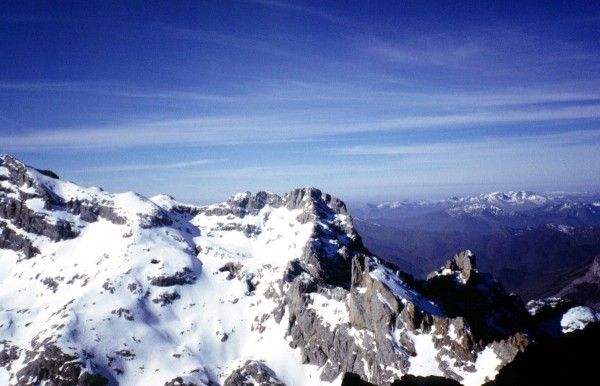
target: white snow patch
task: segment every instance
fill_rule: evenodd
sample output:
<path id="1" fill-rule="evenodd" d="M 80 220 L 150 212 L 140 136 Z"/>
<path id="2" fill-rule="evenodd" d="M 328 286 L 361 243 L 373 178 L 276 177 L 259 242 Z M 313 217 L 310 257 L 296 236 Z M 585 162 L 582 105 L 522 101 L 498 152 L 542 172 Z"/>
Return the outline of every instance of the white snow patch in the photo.
<path id="1" fill-rule="evenodd" d="M 431 335 L 427 334 L 415 334 L 406 329 L 405 333 L 413 342 L 417 355 L 409 358 L 410 364 L 410 369 L 408 373 L 419 376 L 428 376 L 432 375 L 439 376 L 444 376 L 438 365 L 438 361 L 435 359 L 438 352 Z"/>
<path id="2" fill-rule="evenodd" d="M 43 212 L 45 212 L 44 206 L 45 202 L 42 198 L 34 198 L 27 200 L 25 203 L 28 208 L 34 211 Z"/>
<path id="3" fill-rule="evenodd" d="M 454 324 L 450 324 L 449 327 L 448 332 L 448 336 L 449 336 L 451 340 L 456 340 L 458 337 L 457 333 L 456 333 Z"/>
<path id="4" fill-rule="evenodd" d="M 578 306 L 570 309 L 562 316 L 561 321 L 561 326 L 563 333 L 567 333 L 572 332 L 576 330 L 580 330 L 584 328 L 590 323 L 596 322 L 600 320 L 600 313 L 596 312 L 589 307 L 583 306 Z"/>
<path id="5" fill-rule="evenodd" d="M 490 380 L 494 379 L 498 371 L 497 368 L 502 363 L 492 348 L 489 346 L 478 354 L 475 364 L 475 372 L 466 371 L 460 368 L 454 367 L 453 371 L 464 379 L 460 382 L 465 386 L 478 386 Z"/>
<path id="6" fill-rule="evenodd" d="M 310 296 L 313 302 L 307 307 L 316 311 L 317 315 L 321 317 L 323 322 L 332 330 L 340 324 L 349 323 L 349 312 L 345 303 L 328 298 L 321 294 L 315 293 L 311 293 Z"/>
<path id="7" fill-rule="evenodd" d="M 0 367 L 0 384 L 5 385 L 9 385 L 10 373 L 5 369 L 6 368 Z"/>

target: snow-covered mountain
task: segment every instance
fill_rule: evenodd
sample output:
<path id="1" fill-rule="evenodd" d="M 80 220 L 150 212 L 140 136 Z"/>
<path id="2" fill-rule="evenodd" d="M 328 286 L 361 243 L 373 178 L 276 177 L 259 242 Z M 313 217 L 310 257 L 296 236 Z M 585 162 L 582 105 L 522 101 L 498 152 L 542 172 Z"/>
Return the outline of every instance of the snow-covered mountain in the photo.
<path id="1" fill-rule="evenodd" d="M 377 204 L 357 205 L 352 212 L 358 217 L 366 219 L 379 219 L 383 221 L 405 221 L 408 227 L 412 227 L 414 224 L 424 226 L 428 220 L 442 220 L 443 226 L 450 222 L 457 223 L 474 220 L 484 224 L 484 231 L 495 229 L 499 226 L 514 225 L 536 226 L 544 223 L 556 222 L 560 223 L 564 222 L 568 225 L 600 225 L 600 195 L 588 193 L 555 193 L 543 194 L 527 191 L 509 192 L 495 192 L 476 196 L 452 197 L 444 200 L 398 201 Z"/>
<path id="2" fill-rule="evenodd" d="M 537 303 L 533 314 L 516 297 L 508 294 L 490 275 L 477 271 L 475 256 L 469 252 L 459 253 L 426 280 L 416 280 L 367 251 L 343 202 L 314 188 L 296 189 L 282 196 L 266 192 L 236 194 L 224 203 L 201 207 L 183 204 L 164 194 L 150 199 L 134 193 L 110 194 L 98 188 L 86 188 L 59 179 L 55 173 L 29 167 L 10 156 L 0 156 L 0 385 L 62 384 L 67 385 L 238 385 L 254 383 L 265 385 L 340 385 L 345 373 L 351 372 L 375 384 L 388 384 L 406 374 L 437 375 L 458 380 L 465 385 L 479 385 L 493 378 L 500 368 L 537 339 L 557 330 L 559 335 L 597 321 L 600 316 L 590 308 L 574 305 L 557 310 L 543 302 Z"/>

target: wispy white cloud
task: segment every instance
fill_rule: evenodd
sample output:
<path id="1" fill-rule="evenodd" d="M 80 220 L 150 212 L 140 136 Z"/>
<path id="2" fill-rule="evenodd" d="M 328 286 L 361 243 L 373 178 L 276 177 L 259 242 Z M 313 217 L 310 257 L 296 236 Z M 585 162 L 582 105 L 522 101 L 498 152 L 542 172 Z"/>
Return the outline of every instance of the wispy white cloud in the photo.
<path id="1" fill-rule="evenodd" d="M 27 92 L 50 91 L 71 91 L 89 86 L 89 83 L 75 82 L 50 81 L 44 82 L 13 81 L 12 81 L 2 81 L 0 84 L 0 91 L 18 91 Z"/>
<path id="2" fill-rule="evenodd" d="M 510 151 L 519 152 L 526 156 L 542 151 L 559 151 L 559 149 L 588 148 L 596 148 L 600 142 L 600 129 L 595 130 L 581 130 L 566 132 L 531 135 L 517 135 L 502 137 L 485 136 L 480 138 L 446 141 L 433 141 L 426 144 L 402 145 L 376 144 L 336 147 L 329 148 L 330 154 L 339 155 L 364 156 L 428 156 L 434 157 L 443 154 L 470 154 L 504 156 Z"/>
<path id="3" fill-rule="evenodd" d="M 481 56 L 484 50 L 480 45 L 474 42 L 454 42 L 447 39 L 418 39 L 401 42 L 391 42 L 377 38 L 372 37 L 360 42 L 359 49 L 372 55 L 392 62 L 401 63 L 413 66 L 429 66 L 449 68 L 464 68 L 471 67 L 473 59 Z"/>
<path id="4" fill-rule="evenodd" d="M 376 66 L 378 72 L 383 68 L 408 69 L 409 73 L 421 74 L 412 77 L 421 81 L 428 78 L 420 75 L 429 71 L 435 79 L 443 79 L 450 82 L 463 80 L 475 83 L 496 85 L 526 83 L 532 85 L 568 79 L 574 80 L 584 78 L 588 79 L 597 78 L 597 67 L 600 61 L 588 44 L 572 39 L 555 36 L 553 26 L 534 28 L 527 28 L 497 24 L 490 24 L 484 28 L 468 31 L 439 30 L 417 33 L 406 31 L 398 34 L 392 39 L 375 34 L 355 40 L 354 48 Z M 553 38 L 548 38 L 547 34 L 553 34 Z"/>
<path id="5" fill-rule="evenodd" d="M 402 111 L 404 118 L 412 119 L 403 111 L 424 112 L 431 116 L 466 114 L 477 113 L 481 116 L 498 114 L 498 109 L 510 109 L 520 114 L 528 109 L 532 112 L 539 110 L 540 114 L 547 115 L 548 108 L 532 105 L 547 104 L 591 104 L 593 110 L 600 102 L 600 82 L 572 82 L 536 87 L 509 87 L 467 92 L 407 91 L 395 86 L 391 91 L 388 82 L 345 82 L 320 78 L 315 80 L 275 78 L 270 80 L 263 80 L 258 84 L 239 85 L 236 92 L 223 93 L 207 92 L 201 88 L 173 89 L 145 87 L 135 87 L 105 82 L 0 82 L 0 91 L 29 93 L 54 92 L 62 98 L 79 98 L 85 94 L 111 96 L 119 98 L 139 100 L 141 104 L 155 100 L 167 103 L 183 102 L 198 106 L 214 105 L 230 105 L 232 109 L 238 110 L 252 103 L 264 111 L 269 111 L 269 106 L 273 106 L 271 111 L 278 111 L 283 115 L 291 116 L 310 108 L 310 115 L 315 116 L 315 103 L 320 111 L 330 111 L 329 117 L 346 107 L 355 105 L 380 107 L 385 106 L 388 111 Z"/>
<path id="6" fill-rule="evenodd" d="M 201 102 L 221 102 L 228 103 L 248 101 L 248 98 L 221 94 L 212 94 L 204 92 L 143 87 L 133 87 L 115 83 L 103 82 L 63 82 L 59 81 L 47 82 L 28 82 L 0 82 L 0 91 L 32 93 L 47 92 L 55 92 L 60 93 L 64 96 L 69 92 L 71 96 L 81 94 L 105 95 L 123 98 L 142 99 L 156 99 L 176 101 Z"/>
<path id="7" fill-rule="evenodd" d="M 294 2 L 289 2 L 274 0 L 248 0 L 249 2 L 261 4 L 296 12 L 303 13 L 318 17 L 331 22 L 345 24 L 349 24 L 348 20 L 344 18 L 334 14 L 325 12 L 319 9 L 314 8 L 303 5 L 299 5 Z"/>
<path id="8" fill-rule="evenodd" d="M 316 141 L 343 135 L 384 132 L 420 132 L 425 129 L 436 133 L 460 128 L 494 127 L 497 134 L 501 134 L 505 125 L 568 122 L 583 122 L 600 119 L 600 104 L 528 109 L 478 111 L 455 114 L 425 114 L 385 119 L 357 116 L 328 118 L 324 113 L 313 117 L 304 115 L 290 116 L 285 114 L 238 116 L 219 116 L 123 124 L 118 126 L 90 128 L 76 128 L 42 131 L 21 130 L 17 133 L 4 133 L 2 146 L 8 151 L 19 150 L 29 151 L 58 149 L 85 150 L 102 150 L 118 148 L 138 148 L 156 145 L 190 145 L 213 146 L 235 144 Z"/>
<path id="9" fill-rule="evenodd" d="M 600 130 L 544 134 L 501 138 L 485 138 L 457 141 L 433 142 L 414 146 L 404 145 L 377 144 L 331 148 L 330 153 L 344 160 L 350 156 L 358 164 L 378 165 L 385 170 L 386 178 L 382 179 L 380 173 L 353 175 L 356 180 L 376 191 L 386 192 L 407 193 L 414 197 L 424 197 L 424 192 L 436 190 L 450 194 L 481 192 L 497 190 L 518 189 L 546 190 L 559 189 L 594 190 L 600 187 L 596 177 L 600 154 L 597 150 L 600 143 Z"/>
<path id="10" fill-rule="evenodd" d="M 217 163 L 228 161 L 227 157 L 222 159 L 207 159 L 190 161 L 171 163 L 138 164 L 122 164 L 99 167 L 94 167 L 78 170 L 67 170 L 66 173 L 108 173 L 121 172 L 144 171 L 154 171 L 174 169 L 185 169 Z"/>

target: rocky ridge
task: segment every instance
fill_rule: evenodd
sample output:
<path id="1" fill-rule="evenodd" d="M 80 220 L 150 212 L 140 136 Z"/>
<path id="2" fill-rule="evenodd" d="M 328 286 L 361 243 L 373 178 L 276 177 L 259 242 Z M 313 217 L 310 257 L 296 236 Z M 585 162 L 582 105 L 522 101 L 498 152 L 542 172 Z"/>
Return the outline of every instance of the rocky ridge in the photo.
<path id="1" fill-rule="evenodd" d="M 426 280 L 417 280 L 365 249 L 343 202 L 314 188 L 296 189 L 282 196 L 267 192 L 235 194 L 225 203 L 201 207 L 183 204 L 164 194 L 150 199 L 131 193 L 113 195 L 96 188 L 84 188 L 61 180 L 53 173 L 28 167 L 9 156 L 1 156 L 0 189 L 3 208 L 21 208 L 2 212 L 1 232 L 12 232 L 21 239 L 1 245 L 0 258 L 5 266 L 0 277 L 0 382 L 14 386 L 47 382 L 84 385 L 162 383 L 168 385 L 339 384 L 346 373 L 353 373 L 374 384 L 387 385 L 407 374 L 444 376 L 472 386 L 493 378 L 499 369 L 535 340 L 595 322 L 599 316 L 590 309 L 573 304 L 554 308 L 549 300 L 538 307 L 548 311 L 531 314 L 518 298 L 507 293 L 491 276 L 478 271 L 474 254 L 461 252 Z M 57 234 L 56 227 L 68 230 Z"/>

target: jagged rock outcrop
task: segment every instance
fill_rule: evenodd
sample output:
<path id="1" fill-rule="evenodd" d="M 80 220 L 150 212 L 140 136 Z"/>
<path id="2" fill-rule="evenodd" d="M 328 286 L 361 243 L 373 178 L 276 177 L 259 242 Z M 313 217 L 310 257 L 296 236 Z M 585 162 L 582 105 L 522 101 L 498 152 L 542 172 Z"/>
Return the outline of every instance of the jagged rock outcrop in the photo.
<path id="1" fill-rule="evenodd" d="M 111 195 L 97 188 L 83 188 L 4 156 L 0 165 L 0 194 L 6 204 L 1 221 L 0 257 L 4 265 L 0 277 L 0 382 L 13 385 L 40 384 L 157 384 L 174 385 L 315 384 L 334 382 L 349 372 L 373 384 L 389 385 L 407 374 L 443 376 L 472 386 L 484 383 L 534 341 L 560 336 L 598 322 L 600 316 L 589 308 L 548 299 L 527 310 L 517 297 L 510 295 L 489 275 L 478 271 L 474 253 L 461 252 L 425 280 L 416 279 L 375 256 L 364 247 L 343 202 L 314 188 L 296 189 L 283 196 L 265 192 L 237 194 L 224 203 L 200 207 L 178 203 L 172 197 L 161 195 L 150 200 L 134 193 Z M 75 233 L 51 236 L 59 224 Z"/>
<path id="2" fill-rule="evenodd" d="M 334 298 L 309 275 L 296 277 L 285 295 L 290 312 L 289 329 L 293 345 L 302 348 L 304 362 L 323 366 L 322 380 L 334 380 L 340 373 L 349 372 L 357 374 L 363 379 L 380 384 L 390 383 L 401 374 L 409 372 L 419 354 L 424 340 L 436 350 L 436 367 L 444 376 L 461 381 L 465 374 L 474 372 L 477 359 L 489 344 L 500 366 L 511 361 L 518 352 L 524 350 L 530 340 L 524 333 L 528 314 L 522 303 L 504 291 L 502 287 L 488 275 L 476 271 L 474 254 L 465 252 L 457 255 L 427 281 L 419 281 L 401 272 L 395 267 L 369 256 L 356 253 L 352 259 L 351 290 L 337 293 L 337 299 L 347 298 L 348 319 L 337 325 L 319 322 L 311 305 L 317 297 Z M 484 320 L 493 320 L 490 326 L 484 324 Z M 379 363 L 387 363 L 384 368 Z"/>
<path id="3" fill-rule="evenodd" d="M 456 255 L 439 270 L 429 275 L 427 281 L 419 286 L 420 290 L 429 295 L 431 299 L 441 306 L 450 317 L 463 316 L 470 326 L 476 341 L 480 341 L 484 344 L 508 338 L 516 332 L 524 330 L 529 316 L 524 304 L 516 295 L 508 294 L 504 289 L 501 284 L 488 274 L 479 272 L 476 268 L 475 256 L 469 250 Z"/>
<path id="4" fill-rule="evenodd" d="M 54 242 L 76 238 L 79 232 L 77 222 L 82 221 L 91 223 L 104 219 L 120 226 L 127 222 L 126 216 L 115 206 L 114 198 L 99 189 L 93 193 L 79 189 L 76 185 L 68 183 L 62 189 L 74 194 L 64 197 L 54 191 L 55 187 L 65 183 L 59 180 L 58 175 L 48 170 L 41 170 L 29 167 L 9 155 L 1 155 L 0 160 L 0 225 L 2 233 L 0 247 L 22 252 L 25 258 L 31 258 L 40 251 L 33 245 L 29 234 L 46 237 Z M 147 228 L 172 225 L 172 221 L 166 212 L 157 207 L 150 213 L 139 213 L 136 220 L 142 228 Z M 70 216 L 54 215 L 61 212 L 72 215 Z M 146 199 L 138 195 L 142 199 Z"/>
<path id="5" fill-rule="evenodd" d="M 0 167 L 4 170 L 0 175 L 0 226 L 2 226 L 2 241 L 0 241 L 0 247 L 7 248 L 17 251 L 23 251 L 26 258 L 30 258 L 38 252 L 27 237 L 27 233 L 44 236 L 54 241 L 74 238 L 77 234 L 69 222 L 60 220 L 56 221 L 49 221 L 46 214 L 31 208 L 26 204 L 29 199 L 40 203 L 40 209 L 48 211 L 61 204 L 59 197 L 40 186 L 30 173 L 26 166 L 9 155 L 2 155 L 0 159 Z M 32 169 L 52 179 L 58 178 L 55 174 L 48 171 L 44 172 Z"/>
<path id="6" fill-rule="evenodd" d="M 166 275 L 148 278 L 150 284 L 159 287 L 171 287 L 177 285 L 193 284 L 197 278 L 189 267 L 185 267 L 180 271 L 178 271 L 171 275 Z"/>
<path id="7" fill-rule="evenodd" d="M 48 382 L 57 385 L 98 386 L 103 386 L 109 383 L 109 379 L 97 373 L 97 369 L 86 369 L 86 364 L 79 361 L 77 356 L 66 354 L 58 347 L 53 343 L 46 340 L 39 343 L 30 351 L 24 351 L 24 366 L 15 374 L 16 382 L 20 385 L 31 384 L 30 381 L 34 380 L 33 384 L 39 384 L 43 382 Z"/>
<path id="8" fill-rule="evenodd" d="M 530 345 L 527 350 L 518 354 L 512 361 L 502 368 L 493 380 L 485 384 L 485 386 L 517 386 L 558 384 L 565 385 L 569 384 L 576 385 L 588 384 L 593 381 L 597 365 L 597 357 L 589 354 L 597 351 L 597 343 L 600 339 L 600 323 L 595 323 L 584 329 L 565 334 L 557 338 L 546 340 Z"/>
<path id="9" fill-rule="evenodd" d="M 286 386 L 277 376 L 274 371 L 265 364 L 257 361 L 247 361 L 242 365 L 233 371 L 224 381 L 223 386 Z"/>

